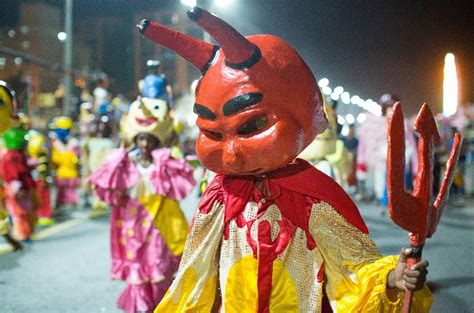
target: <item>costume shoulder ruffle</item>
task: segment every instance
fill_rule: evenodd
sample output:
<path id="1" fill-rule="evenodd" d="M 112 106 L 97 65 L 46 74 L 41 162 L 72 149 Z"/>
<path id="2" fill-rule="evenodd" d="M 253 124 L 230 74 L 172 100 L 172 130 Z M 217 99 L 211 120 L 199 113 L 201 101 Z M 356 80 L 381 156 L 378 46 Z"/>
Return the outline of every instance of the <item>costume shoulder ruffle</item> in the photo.
<path id="1" fill-rule="evenodd" d="M 167 148 L 159 149 L 152 152 L 154 167 L 150 177 L 155 192 L 172 199 L 179 200 L 185 197 L 191 191 L 195 184 L 192 167 L 183 159 L 175 159 L 171 157 L 171 150 Z M 140 176 L 135 164 L 130 158 L 127 149 L 120 148 L 112 151 L 98 170 L 89 176 L 89 181 L 98 189 L 108 189 L 124 191 L 134 186 L 137 182 Z"/>
<path id="2" fill-rule="evenodd" d="M 123 148 L 112 150 L 100 168 L 89 176 L 89 181 L 98 188 L 119 190 L 122 191 L 130 188 L 138 182 L 139 174 L 133 161 L 129 159 L 127 150 Z"/>
<path id="3" fill-rule="evenodd" d="M 163 149 L 158 149 L 152 152 L 155 167 L 153 172 L 151 174 L 151 181 L 157 194 L 167 195 L 166 197 L 177 200 L 181 200 L 189 194 L 196 183 L 193 174 L 193 169 L 185 159 L 174 159 L 171 155 L 171 149 L 167 148 L 161 148 Z"/>

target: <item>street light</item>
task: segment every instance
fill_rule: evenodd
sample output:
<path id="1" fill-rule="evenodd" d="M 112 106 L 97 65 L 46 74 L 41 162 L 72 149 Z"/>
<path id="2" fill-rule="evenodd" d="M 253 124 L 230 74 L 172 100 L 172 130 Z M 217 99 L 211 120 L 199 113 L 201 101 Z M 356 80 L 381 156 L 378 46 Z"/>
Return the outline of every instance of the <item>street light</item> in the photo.
<path id="1" fill-rule="evenodd" d="M 197 0 L 181 0 L 181 3 L 184 5 L 191 7 L 193 7 L 197 5 Z"/>
<path id="2" fill-rule="evenodd" d="M 226 7 L 230 5 L 231 3 L 232 5 L 233 0 L 215 0 L 214 3 L 217 6 L 222 7 Z"/>
<path id="3" fill-rule="evenodd" d="M 330 87 L 326 86 L 324 87 L 323 87 L 321 91 L 322 91 L 322 93 L 326 95 L 330 95 L 332 93 L 332 89 Z"/>
<path id="4" fill-rule="evenodd" d="M 334 89 L 334 93 L 338 94 L 336 95 L 341 95 L 343 93 L 344 89 L 342 86 L 338 86 Z"/>
<path id="5" fill-rule="evenodd" d="M 443 115 L 446 117 L 450 116 L 456 113 L 458 102 L 458 83 L 456 71 L 455 56 L 451 53 L 447 53 L 445 57 L 444 75 L 443 86 Z"/>
<path id="6" fill-rule="evenodd" d="M 326 78 L 321 78 L 323 79 L 320 79 L 318 83 L 319 87 L 323 88 L 324 87 L 328 86 L 329 82 L 330 81 Z"/>
<path id="7" fill-rule="evenodd" d="M 353 124 L 355 121 L 355 119 L 353 115 L 351 114 L 347 114 L 345 118 L 345 120 L 346 120 L 348 124 Z"/>
<path id="8" fill-rule="evenodd" d="M 359 113 L 357 117 L 357 122 L 362 124 L 366 119 L 366 114 L 364 113 Z"/>
<path id="9" fill-rule="evenodd" d="M 60 32 L 57 34 L 57 38 L 62 42 L 64 42 L 67 38 L 67 34 L 64 32 Z"/>

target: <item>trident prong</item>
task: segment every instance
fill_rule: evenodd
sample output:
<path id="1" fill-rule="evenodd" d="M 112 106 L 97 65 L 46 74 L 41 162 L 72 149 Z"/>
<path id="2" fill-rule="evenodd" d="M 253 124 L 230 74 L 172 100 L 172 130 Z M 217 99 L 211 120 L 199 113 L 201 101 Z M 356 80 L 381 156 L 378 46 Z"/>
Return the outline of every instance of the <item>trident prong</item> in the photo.
<path id="1" fill-rule="evenodd" d="M 439 142 L 439 136 L 433 116 L 428 106 L 424 103 L 415 123 L 415 130 L 420 134 L 418 145 L 418 168 L 413 193 L 406 192 L 404 183 L 405 161 L 405 134 L 403 116 L 400 104 L 396 102 L 388 127 L 387 179 L 388 201 L 390 216 L 394 223 L 409 232 L 410 244 L 414 251 L 413 255 L 408 259 L 407 266 L 410 267 L 421 260 L 422 249 L 426 238 L 432 236 L 439 222 L 446 203 L 453 177 L 454 169 L 458 159 L 461 145 L 460 135 L 456 133 L 440 190 L 434 202 L 432 197 L 433 178 L 434 144 Z M 411 304 L 412 292 L 407 290 L 404 301 L 403 312 L 409 313 Z"/>

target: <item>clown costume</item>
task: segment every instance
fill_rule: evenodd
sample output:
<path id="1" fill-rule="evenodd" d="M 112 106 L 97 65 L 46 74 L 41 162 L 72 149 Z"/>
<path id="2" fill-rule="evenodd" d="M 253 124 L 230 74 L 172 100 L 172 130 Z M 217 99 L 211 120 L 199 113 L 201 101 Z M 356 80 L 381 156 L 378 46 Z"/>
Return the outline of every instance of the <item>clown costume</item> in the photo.
<path id="1" fill-rule="evenodd" d="M 10 216 L 12 217 L 13 227 L 13 236 L 20 240 L 30 240 L 37 220 L 35 210 L 36 201 L 34 201 L 36 196 L 35 191 L 35 184 L 31 174 L 31 169 L 27 163 L 27 158 L 24 152 L 27 144 L 26 136 L 28 132 L 21 127 L 14 127 L 5 132 L 3 136 L 7 150 L 0 162 L 0 174 L 3 180 L 5 196 L 5 203 Z"/>
<path id="2" fill-rule="evenodd" d="M 178 201 L 186 196 L 195 185 L 192 168 L 183 160 L 173 159 L 169 148 L 159 148 L 167 144 L 172 129 L 172 123 L 166 101 L 159 99 L 140 98 L 131 104 L 130 111 L 125 122 L 124 135 L 133 148 L 128 150 L 121 148 L 113 151 L 98 170 L 89 177 L 97 196 L 111 206 L 111 253 L 112 257 L 111 278 L 127 281 L 127 286 L 117 301 L 118 306 L 126 312 L 151 312 L 159 302 L 170 285 L 179 263 L 184 246 L 188 225 Z"/>
<path id="3" fill-rule="evenodd" d="M 80 181 L 78 169 L 79 156 L 79 144 L 74 138 L 70 139 L 70 132 L 73 126 L 73 120 L 69 117 L 58 117 L 54 123 L 54 132 L 56 136 L 52 141 L 52 148 L 51 159 L 53 164 L 56 169 L 56 177 L 55 182 L 57 189 L 56 204 L 56 208 L 65 205 L 76 205 L 79 201 L 79 196 L 76 189 L 80 186 Z"/>

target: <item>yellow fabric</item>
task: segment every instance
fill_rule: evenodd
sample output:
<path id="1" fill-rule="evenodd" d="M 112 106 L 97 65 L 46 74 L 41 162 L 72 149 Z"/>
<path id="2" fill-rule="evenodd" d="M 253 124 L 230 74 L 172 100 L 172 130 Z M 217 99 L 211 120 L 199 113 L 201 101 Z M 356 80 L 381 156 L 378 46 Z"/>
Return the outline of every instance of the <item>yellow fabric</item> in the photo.
<path id="1" fill-rule="evenodd" d="M 72 129 L 73 125 L 73 121 L 70 117 L 62 116 L 63 117 L 58 117 L 55 121 L 55 127 L 61 129 Z"/>
<path id="2" fill-rule="evenodd" d="M 52 152 L 52 162 L 57 165 L 56 177 L 60 179 L 73 179 L 78 178 L 78 158 L 74 152 L 66 150 L 67 151 L 60 151 L 56 148 L 53 147 Z"/>
<path id="3" fill-rule="evenodd" d="M 178 146 L 175 146 L 171 147 L 171 156 L 176 159 L 180 159 L 184 158 L 184 155 Z"/>
<path id="4" fill-rule="evenodd" d="M 27 149 L 28 153 L 33 159 L 37 160 L 40 156 L 41 154 L 46 152 L 45 149 L 45 138 L 42 134 L 37 131 L 31 130 L 28 134 L 29 136 Z"/>
<path id="5" fill-rule="evenodd" d="M 9 222 L 8 214 L 5 208 L 2 207 L 2 204 L 0 204 L 0 235 L 3 235 L 8 234 L 10 229 Z M 0 201 L 4 201 L 1 199 L 0 197 Z"/>
<path id="6" fill-rule="evenodd" d="M 368 262 L 357 265 L 346 263 L 344 264 L 354 271 L 356 277 L 355 281 L 348 279 L 345 280 L 338 285 L 336 293 L 336 304 L 337 312 L 400 312 L 402 308 L 404 293 L 397 290 L 399 289 L 390 289 L 386 288 L 388 273 L 396 267 L 398 256 L 389 256 L 380 259 L 372 263 Z M 423 289 L 417 292 L 413 293 L 413 299 L 411 313 L 416 313 L 429 312 L 432 302 L 432 298 L 431 293 L 426 284 Z"/>
<path id="7" fill-rule="evenodd" d="M 258 271 L 258 260 L 251 255 L 247 255 L 233 265 L 229 273 L 226 284 L 225 307 L 226 312 L 256 312 L 258 304 L 258 293 L 257 289 Z M 288 272 L 281 261 L 276 260 L 273 262 L 272 277 L 272 287 L 270 299 L 270 308 L 269 312 L 299 312 L 298 294 L 294 283 Z"/>
<path id="8" fill-rule="evenodd" d="M 179 202 L 159 195 L 148 195 L 139 197 L 139 200 L 148 212 L 153 218 L 153 222 L 156 228 L 157 227 L 167 246 L 175 256 L 181 255 L 183 251 L 189 227 L 184 215 L 179 206 Z"/>
<path id="9" fill-rule="evenodd" d="M 217 292 L 217 280 L 219 280 L 223 299 L 223 307 L 226 312 L 255 312 L 257 297 L 257 260 L 253 259 L 250 248 L 246 246 L 247 238 L 231 245 L 236 252 L 225 249 L 229 242 L 221 238 L 224 231 L 224 205 L 218 201 L 214 201 L 210 212 L 206 213 L 196 212 L 190 232 L 187 239 L 179 270 L 171 287 L 155 312 L 211 312 Z M 395 267 L 396 257 L 383 258 L 371 238 L 350 224 L 327 203 L 319 202 L 312 206 L 310 222 L 310 231 L 317 244 L 317 248 L 310 252 L 316 254 L 324 261 L 325 277 L 325 290 L 335 312 L 399 312 L 403 293 L 398 294 L 397 290 L 386 290 L 386 281 L 389 271 Z M 306 271 L 291 272 L 290 268 L 300 262 L 301 256 L 294 259 L 276 260 L 273 265 L 272 288 L 270 303 L 270 312 L 318 312 L 320 308 L 321 285 Z M 415 312 L 428 312 L 431 304 L 431 295 L 426 287 L 421 291 L 416 293 L 413 302 Z M 296 287 L 302 282 L 308 288 L 316 289 L 313 305 L 303 304 L 308 299 L 297 296 L 303 292 Z M 234 260 L 231 258 L 247 250 L 243 257 Z M 306 237 L 294 236 L 293 240 L 303 239 L 306 248 Z M 273 221 L 278 217 L 267 214 L 266 218 Z M 315 283 L 312 287 L 305 283 L 306 278 Z M 394 293 L 396 297 L 392 302 L 388 293 Z M 252 213 L 249 209 L 246 214 L 251 219 Z M 294 249 L 298 243 L 294 242 L 291 248 Z M 246 236 L 246 231 L 242 230 L 242 236 Z M 235 232 L 231 226 L 230 233 Z M 211 184 L 209 188 L 217 188 Z"/>
<path id="10" fill-rule="evenodd" d="M 377 248 L 368 235 L 363 233 L 349 223 L 328 204 L 320 203 L 318 208 L 313 210 L 310 223 L 312 227 L 311 231 L 316 241 L 324 260 L 326 280 L 326 292 L 330 301 L 336 305 L 336 312 L 400 312 L 402 304 L 403 291 L 392 301 L 388 298 L 386 286 L 388 273 L 395 268 L 398 256 L 382 257 Z M 426 286 L 421 291 L 414 293 L 412 313 L 429 312 L 432 301 L 430 290 Z M 390 290 L 390 295 L 396 294 L 396 290 Z"/>
<path id="11" fill-rule="evenodd" d="M 193 221 L 182 257 L 180 267 L 172 284 L 164 298 L 155 310 L 155 313 L 186 312 L 211 312 L 216 298 L 217 287 L 219 247 L 221 241 L 223 230 L 223 207 L 219 203 L 215 203 L 211 212 L 207 214 L 202 214 L 197 211 Z"/>
<path id="12" fill-rule="evenodd" d="M 196 272 L 193 268 L 189 268 L 185 273 L 179 282 L 178 292 L 175 292 L 173 298 L 170 294 L 170 290 L 168 290 L 163 299 L 154 311 L 155 313 L 164 312 L 211 312 L 214 302 L 217 283 L 217 276 L 211 276 L 206 282 L 197 301 L 192 301 L 194 288 L 198 281 Z"/>
<path id="13" fill-rule="evenodd" d="M 343 140 L 338 139 L 336 142 L 336 151 L 332 154 L 326 155 L 326 159 L 332 166 L 335 172 L 336 176 L 336 181 L 340 184 L 344 184 L 346 181 L 352 169 L 353 160 L 352 156 L 345 147 Z"/>
<path id="14" fill-rule="evenodd" d="M 2 103 L 0 106 L 0 134 L 4 132 L 9 129 L 12 125 L 12 115 L 13 111 L 12 100 L 10 95 L 10 91 L 5 87 L 1 85 L 0 86 L 0 101 L 1 99 Z"/>

